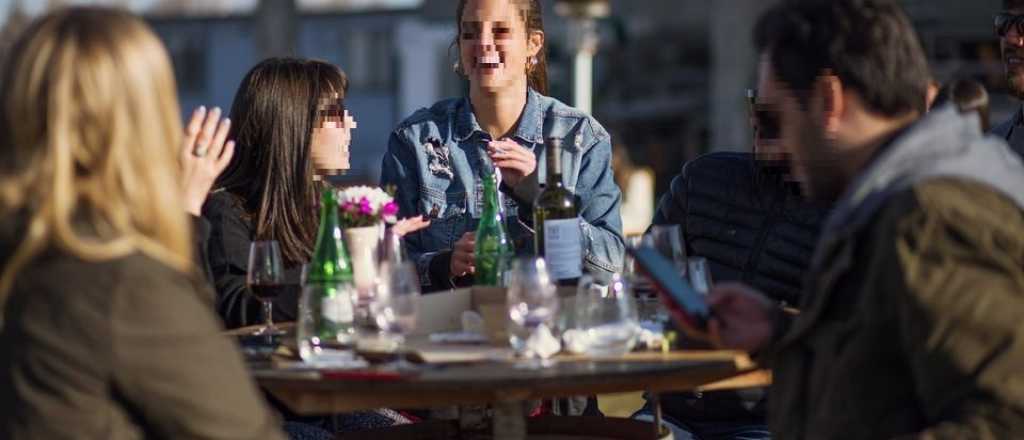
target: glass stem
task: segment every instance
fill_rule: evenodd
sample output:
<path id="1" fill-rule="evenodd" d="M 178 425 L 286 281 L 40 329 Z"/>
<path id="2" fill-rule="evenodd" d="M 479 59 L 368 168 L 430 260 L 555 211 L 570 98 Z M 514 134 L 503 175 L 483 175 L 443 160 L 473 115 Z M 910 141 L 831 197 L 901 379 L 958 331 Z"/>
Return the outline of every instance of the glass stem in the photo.
<path id="1" fill-rule="evenodd" d="M 265 326 L 268 331 L 273 329 L 274 326 L 272 316 L 272 312 L 273 308 L 272 301 L 263 301 L 263 305 L 265 318 Z"/>

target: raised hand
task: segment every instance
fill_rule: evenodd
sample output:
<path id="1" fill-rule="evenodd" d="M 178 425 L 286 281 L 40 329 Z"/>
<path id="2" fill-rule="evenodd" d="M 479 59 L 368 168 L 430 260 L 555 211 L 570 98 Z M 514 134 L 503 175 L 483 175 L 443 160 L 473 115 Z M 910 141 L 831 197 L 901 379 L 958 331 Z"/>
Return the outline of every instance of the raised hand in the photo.
<path id="1" fill-rule="evenodd" d="M 400 220 L 391 227 L 391 231 L 398 235 L 400 238 L 430 226 L 430 221 L 423 216 L 418 216 Z"/>
<path id="2" fill-rule="evenodd" d="M 534 152 L 521 146 L 512 140 L 504 139 L 490 142 L 488 146 L 488 154 L 491 158 L 494 165 L 498 167 L 501 171 L 503 181 L 512 187 L 516 186 L 522 179 L 531 174 L 536 170 L 537 162 Z"/>
<path id="3" fill-rule="evenodd" d="M 184 198 L 187 212 L 199 217 L 204 202 L 216 179 L 229 164 L 234 152 L 235 142 L 227 140 L 231 120 L 226 119 L 220 120 L 221 110 L 217 107 L 208 112 L 205 107 L 199 107 L 193 113 L 186 127 L 185 136 L 180 153 L 183 170 L 184 190 Z"/>

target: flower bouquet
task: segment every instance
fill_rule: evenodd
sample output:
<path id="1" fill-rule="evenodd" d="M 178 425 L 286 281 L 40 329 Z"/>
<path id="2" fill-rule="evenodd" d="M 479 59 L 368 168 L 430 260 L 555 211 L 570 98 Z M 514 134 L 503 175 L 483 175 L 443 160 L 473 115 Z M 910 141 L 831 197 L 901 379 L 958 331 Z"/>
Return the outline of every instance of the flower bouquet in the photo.
<path id="1" fill-rule="evenodd" d="M 398 206 L 392 196 L 380 188 L 364 186 L 357 186 L 340 190 L 338 194 L 339 215 L 342 226 L 346 228 L 354 228 L 374 226 L 378 226 L 382 223 L 394 224 L 397 220 Z"/>

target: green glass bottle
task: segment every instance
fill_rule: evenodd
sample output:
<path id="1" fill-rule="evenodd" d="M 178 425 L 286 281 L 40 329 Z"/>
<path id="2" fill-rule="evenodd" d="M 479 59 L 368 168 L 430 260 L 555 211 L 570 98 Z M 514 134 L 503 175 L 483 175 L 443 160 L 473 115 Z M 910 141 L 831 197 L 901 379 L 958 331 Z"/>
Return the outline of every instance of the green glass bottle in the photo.
<path id="1" fill-rule="evenodd" d="M 340 223 L 336 190 L 332 187 L 328 187 L 323 190 L 321 198 L 319 227 L 313 254 L 309 266 L 307 277 L 307 282 L 353 282 L 353 276 L 350 259 L 343 238 L 343 230 Z"/>
<path id="2" fill-rule="evenodd" d="M 482 215 L 476 231 L 475 256 L 476 271 L 475 276 L 475 285 L 501 287 L 505 263 L 512 254 L 512 246 L 505 229 L 498 189 L 498 170 L 494 170 L 491 174 L 483 179 L 483 198 L 484 202 Z"/>
<path id="3" fill-rule="evenodd" d="M 561 284 L 571 284 L 582 276 L 582 237 L 575 195 L 563 185 L 561 161 L 562 151 L 560 138 L 549 138 L 546 143 L 546 184 L 544 189 L 537 197 L 534 203 L 535 248 L 538 256 L 543 257 L 553 278 Z"/>
<path id="4" fill-rule="evenodd" d="M 328 186 L 322 193 L 320 211 L 320 222 L 314 252 L 306 269 L 299 321 L 300 356 L 308 360 L 314 358 L 325 350 L 349 347 L 354 341 L 354 313 L 352 299 L 354 292 L 351 263 L 344 241 L 339 217 L 336 190 Z"/>

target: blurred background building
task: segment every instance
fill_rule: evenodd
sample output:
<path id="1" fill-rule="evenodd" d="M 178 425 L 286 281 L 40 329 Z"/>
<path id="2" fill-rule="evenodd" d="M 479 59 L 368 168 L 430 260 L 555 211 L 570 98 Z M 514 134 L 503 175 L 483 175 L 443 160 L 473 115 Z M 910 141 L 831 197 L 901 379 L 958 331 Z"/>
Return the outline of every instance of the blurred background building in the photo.
<path id="1" fill-rule="evenodd" d="M 450 48 L 455 36 L 455 0 L 0 0 L 0 53 L 35 14 L 68 3 L 106 3 L 130 8 L 145 16 L 165 42 L 174 61 L 184 113 L 201 104 L 228 107 L 244 73 L 262 58 L 274 55 L 294 55 L 324 59 L 342 66 L 351 79 L 348 104 L 360 125 L 353 137 L 353 178 L 375 182 L 388 136 L 395 124 L 415 110 L 445 97 L 462 95 L 465 85 L 450 69 L 454 59 Z M 611 0 L 611 15 L 599 21 L 600 48 L 594 63 L 594 114 L 615 136 L 615 143 L 636 167 L 651 169 L 656 177 L 656 193 L 662 193 L 685 160 L 711 150 L 749 150 L 750 136 L 744 99 L 746 89 L 754 86 L 756 61 L 749 35 L 758 14 L 775 0 Z M 939 82 L 967 76 L 983 81 L 993 93 L 995 122 L 1007 116 L 1015 104 L 1006 96 L 998 45 L 992 31 L 992 15 L 1000 8 L 1000 0 L 903 0 L 917 26 Z M 553 0 L 544 0 L 551 67 L 552 95 L 572 103 L 572 49 L 567 39 L 565 21 L 554 13 Z"/>

